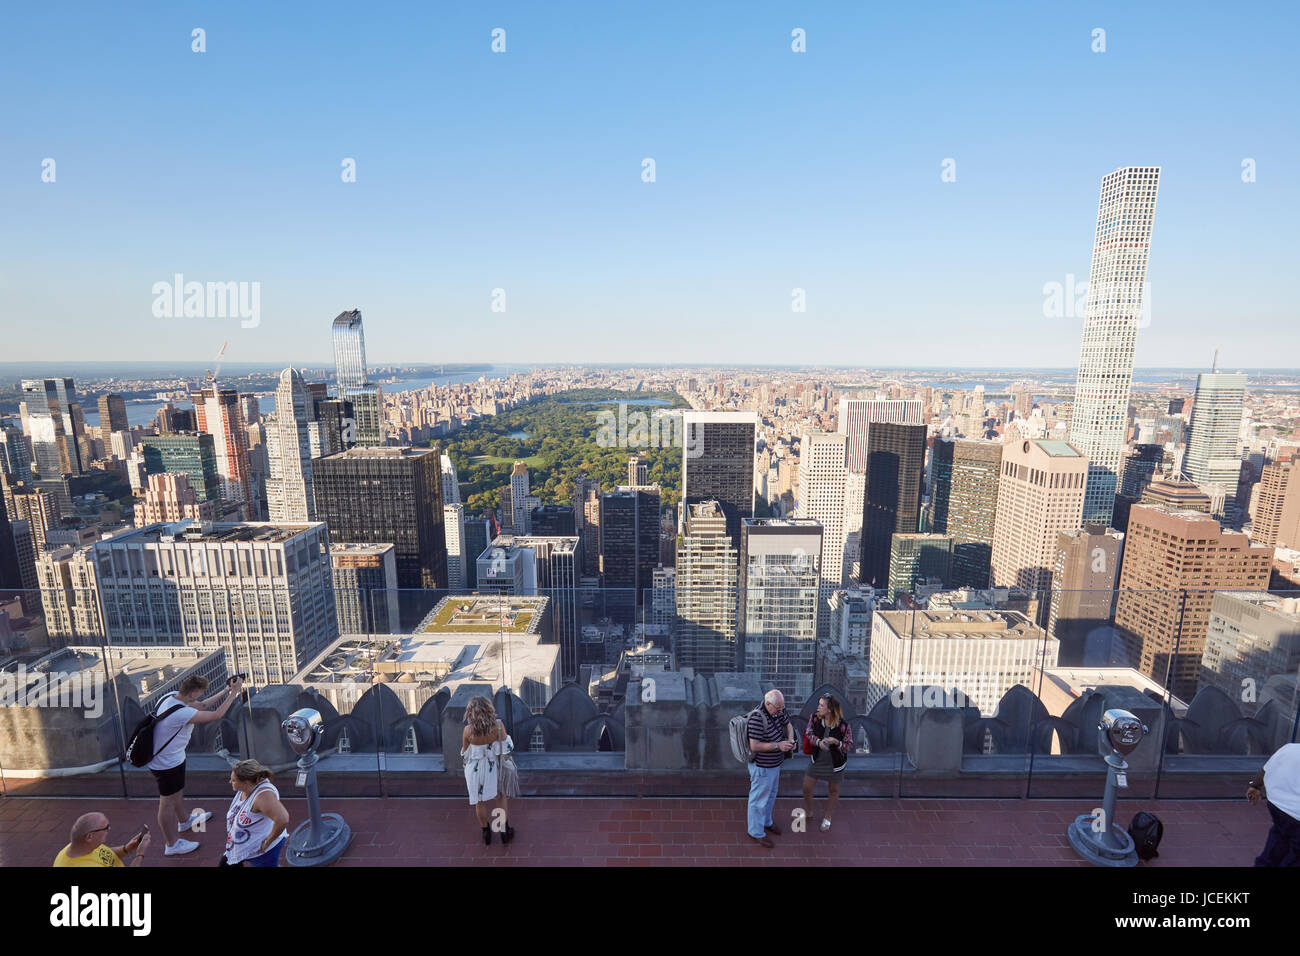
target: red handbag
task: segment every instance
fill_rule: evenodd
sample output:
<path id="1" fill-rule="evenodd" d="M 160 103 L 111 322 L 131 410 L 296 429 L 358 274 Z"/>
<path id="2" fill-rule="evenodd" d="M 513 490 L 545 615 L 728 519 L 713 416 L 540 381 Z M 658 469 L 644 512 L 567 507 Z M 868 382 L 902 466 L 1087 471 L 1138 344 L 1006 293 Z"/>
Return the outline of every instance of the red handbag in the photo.
<path id="1" fill-rule="evenodd" d="M 802 753 L 805 755 L 812 755 L 815 749 L 809 737 L 809 732 L 811 729 L 811 720 L 810 720 L 803 735 L 803 742 Z"/>

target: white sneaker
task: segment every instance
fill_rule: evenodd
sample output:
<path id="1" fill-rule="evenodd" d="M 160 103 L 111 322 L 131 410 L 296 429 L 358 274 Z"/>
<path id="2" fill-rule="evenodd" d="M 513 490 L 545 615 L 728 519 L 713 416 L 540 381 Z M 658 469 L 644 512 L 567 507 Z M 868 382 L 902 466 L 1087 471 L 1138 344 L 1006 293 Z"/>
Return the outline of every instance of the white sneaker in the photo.
<path id="1" fill-rule="evenodd" d="M 828 831 L 831 827 L 831 821 L 824 818 L 820 826 L 820 830 L 823 832 Z"/>
<path id="2" fill-rule="evenodd" d="M 177 842 L 165 848 L 164 855 L 180 855 L 190 853 L 199 848 L 199 843 L 178 838 Z"/>
<path id="3" fill-rule="evenodd" d="M 185 832 L 191 829 L 193 826 L 206 823 L 212 816 L 212 811 L 202 811 L 197 809 L 192 812 L 190 819 L 185 822 L 178 824 L 178 832 Z"/>

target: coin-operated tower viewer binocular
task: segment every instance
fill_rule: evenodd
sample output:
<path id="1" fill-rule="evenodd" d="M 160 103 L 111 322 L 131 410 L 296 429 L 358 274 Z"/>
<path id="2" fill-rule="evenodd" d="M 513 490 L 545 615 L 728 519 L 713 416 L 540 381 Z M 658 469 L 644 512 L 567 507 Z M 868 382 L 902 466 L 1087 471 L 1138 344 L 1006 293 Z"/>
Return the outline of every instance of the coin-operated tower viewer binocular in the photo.
<path id="1" fill-rule="evenodd" d="M 297 785 L 305 788 L 310 818 L 298 826 L 290 836 L 285 859 L 291 866 L 314 866 L 328 864 L 339 858 L 347 848 L 351 839 L 350 828 L 338 813 L 321 814 L 316 774 L 317 752 L 323 737 L 323 721 L 318 711 L 305 708 L 295 712 L 282 722 L 282 727 L 291 746 L 299 756 Z"/>
<path id="2" fill-rule="evenodd" d="M 1077 817 L 1067 831 L 1069 842 L 1081 856 L 1097 865 L 1121 867 L 1137 865 L 1138 858 L 1132 838 L 1125 830 L 1114 823 L 1114 812 L 1117 789 L 1127 787 L 1128 764 L 1124 758 L 1134 752 L 1150 729 L 1135 716 L 1126 710 L 1112 709 L 1104 712 L 1098 726 L 1098 747 L 1107 765 L 1106 787 L 1101 808 Z"/>

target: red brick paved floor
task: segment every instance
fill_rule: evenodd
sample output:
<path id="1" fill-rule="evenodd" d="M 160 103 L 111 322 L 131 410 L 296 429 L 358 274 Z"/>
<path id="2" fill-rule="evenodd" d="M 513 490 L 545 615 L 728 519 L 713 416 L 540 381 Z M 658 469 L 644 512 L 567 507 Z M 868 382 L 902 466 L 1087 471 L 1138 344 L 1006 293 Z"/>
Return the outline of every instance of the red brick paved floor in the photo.
<path id="1" fill-rule="evenodd" d="M 337 865 L 359 866 L 496 865 L 805 865 L 811 862 L 868 865 L 994 865 L 1085 866 L 1069 845 L 1064 831 L 1076 815 L 1092 810 L 1085 802 L 1026 800 L 841 800 L 832 831 L 821 834 L 817 815 L 809 833 L 792 834 L 788 825 L 796 800 L 779 799 L 775 818 L 785 829 L 774 850 L 761 849 L 745 835 L 745 801 L 736 799 L 692 799 L 524 798 L 512 806 L 511 819 L 518 832 L 512 845 L 484 847 L 473 813 L 463 800 L 435 798 L 325 801 L 325 811 L 342 813 L 354 833 L 351 848 Z M 1250 866 L 1263 843 L 1269 822 L 1266 809 L 1242 802 L 1142 801 L 1140 808 L 1156 812 L 1166 830 L 1159 857 L 1142 866 Z M 156 832 L 156 805 L 146 800 L 0 799 L 0 866 L 47 866 L 66 841 L 73 819 L 93 809 L 110 814 L 113 841 L 128 839 L 144 821 Z M 157 838 L 145 863 L 150 866 L 213 866 L 219 859 L 224 838 L 224 811 L 229 801 L 195 800 L 188 803 L 215 811 L 199 850 L 184 857 L 163 857 Z M 286 800 L 295 826 L 306 817 L 303 800 Z M 1127 821 L 1139 806 L 1122 804 L 1121 819 Z"/>

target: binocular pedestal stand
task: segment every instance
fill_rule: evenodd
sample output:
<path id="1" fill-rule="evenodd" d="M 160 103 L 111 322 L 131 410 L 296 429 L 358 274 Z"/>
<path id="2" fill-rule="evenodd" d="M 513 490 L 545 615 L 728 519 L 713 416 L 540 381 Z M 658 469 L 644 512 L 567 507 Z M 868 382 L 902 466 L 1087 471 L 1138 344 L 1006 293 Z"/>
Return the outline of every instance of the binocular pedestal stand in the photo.
<path id="1" fill-rule="evenodd" d="M 1113 751 L 1104 759 L 1108 767 L 1105 792 L 1101 811 L 1078 816 L 1068 829 L 1067 836 L 1074 849 L 1084 858 L 1097 865 L 1116 867 L 1137 866 L 1138 859 L 1133 840 L 1124 829 L 1114 824 L 1114 810 L 1117 788 L 1127 786 L 1126 773 L 1128 765 L 1118 751 Z"/>
<path id="2" fill-rule="evenodd" d="M 298 783 L 305 786 L 310 819 L 299 825 L 290 836 L 285 858 L 290 866 L 317 866 L 332 863 L 344 853 L 351 841 L 350 828 L 338 813 L 321 814 L 315 766 L 318 760 L 314 750 L 301 755 L 297 765 L 299 769 Z"/>

